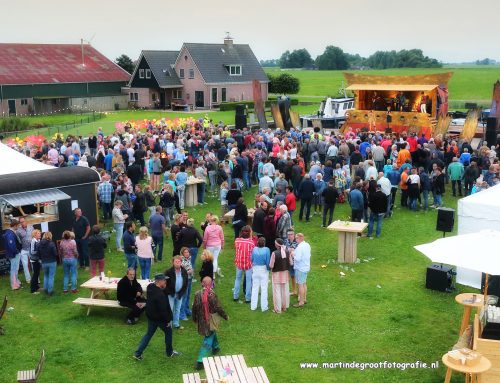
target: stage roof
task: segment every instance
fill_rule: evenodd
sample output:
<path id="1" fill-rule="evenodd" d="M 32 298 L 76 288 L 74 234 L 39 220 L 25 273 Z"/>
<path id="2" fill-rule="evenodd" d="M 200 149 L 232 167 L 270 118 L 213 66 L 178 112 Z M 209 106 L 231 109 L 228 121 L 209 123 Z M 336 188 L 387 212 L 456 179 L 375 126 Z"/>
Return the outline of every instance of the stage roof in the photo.
<path id="1" fill-rule="evenodd" d="M 393 84 L 352 84 L 345 89 L 348 90 L 355 91 L 359 90 L 378 91 L 376 90 L 383 91 L 431 91 L 439 86 L 436 84 L 415 85 Z"/>
<path id="2" fill-rule="evenodd" d="M 370 75 L 358 72 L 354 73 L 345 72 L 344 76 L 349 87 L 360 84 L 370 84 L 370 86 L 379 85 L 379 89 L 371 88 L 375 90 L 406 90 L 401 85 L 412 86 L 410 87 L 416 86 L 417 83 L 419 87 L 423 85 L 433 87 L 429 89 L 433 89 L 438 85 L 446 88 L 449 81 L 453 74 L 453 72 L 444 72 L 432 73 L 421 75 L 392 76 L 376 75 Z M 383 88 L 381 86 L 394 86 L 398 89 L 392 88 Z M 420 91 L 425 89 L 416 89 Z M 363 88 L 368 90 L 370 88 Z"/>

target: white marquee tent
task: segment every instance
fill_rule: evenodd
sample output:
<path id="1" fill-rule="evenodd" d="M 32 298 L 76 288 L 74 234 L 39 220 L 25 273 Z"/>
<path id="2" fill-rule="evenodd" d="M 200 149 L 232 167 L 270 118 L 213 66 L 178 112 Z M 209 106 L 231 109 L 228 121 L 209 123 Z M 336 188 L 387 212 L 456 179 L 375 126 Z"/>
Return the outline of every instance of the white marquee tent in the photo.
<path id="1" fill-rule="evenodd" d="M 459 200 L 458 203 L 458 235 L 474 233 L 484 230 L 495 230 L 500 231 L 500 184 L 488 189 Z M 463 268 L 457 268 L 457 281 L 458 283 L 478 288 L 481 286 L 481 273 Z M 500 254 L 495 253 L 495 249 L 490 249 L 491 257 L 500 256 Z M 474 252 L 469 255 L 474 258 Z"/>
<path id="2" fill-rule="evenodd" d="M 54 169 L 54 167 L 49 165 L 44 164 L 29 157 L 19 152 L 8 147 L 7 145 L 0 143 L 0 175 L 19 173 L 34 171 Z"/>

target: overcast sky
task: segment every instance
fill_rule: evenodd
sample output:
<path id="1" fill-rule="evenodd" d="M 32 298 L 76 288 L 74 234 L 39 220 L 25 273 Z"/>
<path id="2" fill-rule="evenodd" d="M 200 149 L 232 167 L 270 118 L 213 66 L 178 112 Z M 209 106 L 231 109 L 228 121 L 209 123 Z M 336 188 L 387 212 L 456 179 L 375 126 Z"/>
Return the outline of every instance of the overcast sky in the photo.
<path id="1" fill-rule="evenodd" d="M 278 58 L 286 50 L 306 48 L 314 59 L 328 45 L 335 45 L 350 53 L 358 53 L 366 57 L 378 50 L 422 49 L 424 54 L 445 62 L 471 61 L 488 57 L 500 60 L 500 0 L 418 0 L 411 3 L 403 0 L 288 0 L 284 1 L 266 0 L 239 1 L 213 0 L 170 1 L 166 0 L 44 0 L 15 0 L 1 5 L 0 41 L 22 43 L 79 43 L 82 37 L 112 60 L 124 52 L 135 60 L 143 49 L 178 50 L 184 42 L 220 43 L 228 30 L 237 43 L 249 43 L 258 59 Z"/>

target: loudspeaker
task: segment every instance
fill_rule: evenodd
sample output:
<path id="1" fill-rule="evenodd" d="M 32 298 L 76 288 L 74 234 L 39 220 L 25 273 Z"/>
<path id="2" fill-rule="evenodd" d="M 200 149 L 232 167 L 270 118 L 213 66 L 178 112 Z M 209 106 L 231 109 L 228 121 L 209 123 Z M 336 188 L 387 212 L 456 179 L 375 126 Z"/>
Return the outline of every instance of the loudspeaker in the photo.
<path id="1" fill-rule="evenodd" d="M 453 288 L 452 286 L 454 271 L 451 267 L 439 265 L 440 264 L 434 264 L 427 268 L 426 279 L 426 288 L 428 289 L 446 292 L 450 292 Z"/>
<path id="2" fill-rule="evenodd" d="M 235 118 L 235 128 L 237 129 L 241 129 L 247 127 L 247 120 L 246 115 L 236 115 Z"/>
<path id="3" fill-rule="evenodd" d="M 446 208 L 439 208 L 438 211 L 436 229 L 438 231 L 447 232 L 451 232 L 453 231 L 454 223 L 454 215 L 455 211 L 454 209 Z"/>
<path id="4" fill-rule="evenodd" d="M 392 134 L 392 128 L 385 128 L 385 132 L 383 133 L 388 134 Z"/>
<path id="5" fill-rule="evenodd" d="M 245 105 L 241 104 L 237 104 L 235 107 L 235 114 L 236 116 L 240 116 L 245 115 L 245 111 L 246 109 Z"/>
<path id="6" fill-rule="evenodd" d="M 498 118 L 496 117 L 488 117 L 487 119 L 486 132 L 486 140 L 488 144 L 489 147 L 494 146 L 497 144 L 497 139 L 498 131 L 497 133 L 498 123 Z"/>

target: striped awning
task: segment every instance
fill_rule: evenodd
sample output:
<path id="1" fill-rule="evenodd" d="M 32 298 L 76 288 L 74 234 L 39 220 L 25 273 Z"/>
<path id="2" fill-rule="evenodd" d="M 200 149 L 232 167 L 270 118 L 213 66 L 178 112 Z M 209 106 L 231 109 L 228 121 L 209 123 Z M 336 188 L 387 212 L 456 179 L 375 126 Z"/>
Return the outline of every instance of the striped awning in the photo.
<path id="1" fill-rule="evenodd" d="M 31 205 L 41 203 L 63 200 L 70 199 L 71 197 L 65 193 L 58 189 L 52 188 L 54 189 L 48 189 L 36 191 L 32 191 L 12 194 L 2 195 L 0 197 L 0 201 L 4 202 L 12 206 L 17 207 L 27 205 Z"/>

